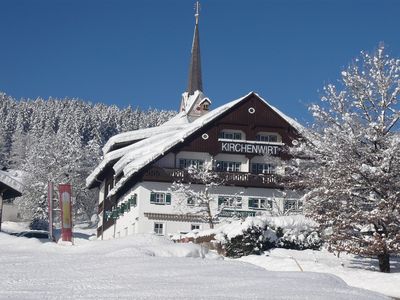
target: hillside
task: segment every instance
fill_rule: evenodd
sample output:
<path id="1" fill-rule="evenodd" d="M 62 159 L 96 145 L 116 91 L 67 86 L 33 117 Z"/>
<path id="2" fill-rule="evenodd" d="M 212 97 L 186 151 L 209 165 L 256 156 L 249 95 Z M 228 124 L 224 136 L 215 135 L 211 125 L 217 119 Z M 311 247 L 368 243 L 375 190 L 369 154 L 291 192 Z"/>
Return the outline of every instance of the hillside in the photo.
<path id="1" fill-rule="evenodd" d="M 110 137 L 118 133 L 143 128 L 157 126 L 173 117 L 177 112 L 153 109 L 142 110 L 138 107 L 119 108 L 102 104 L 94 104 L 76 99 L 25 99 L 17 100 L 5 94 L 0 92 L 0 165 L 23 171 L 25 175 L 25 195 L 17 200 L 25 218 L 46 218 L 46 187 L 48 180 L 57 183 L 72 183 L 76 197 L 75 214 L 79 216 L 88 217 L 92 214 L 96 205 L 93 195 L 84 186 L 85 178 L 96 165 L 101 157 L 101 148 Z"/>

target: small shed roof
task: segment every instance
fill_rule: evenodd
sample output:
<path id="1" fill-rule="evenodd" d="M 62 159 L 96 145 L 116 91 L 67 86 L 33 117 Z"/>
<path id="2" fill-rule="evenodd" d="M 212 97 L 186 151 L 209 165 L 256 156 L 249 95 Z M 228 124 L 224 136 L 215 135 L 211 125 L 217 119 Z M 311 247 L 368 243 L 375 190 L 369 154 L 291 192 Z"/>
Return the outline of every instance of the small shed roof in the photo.
<path id="1" fill-rule="evenodd" d="M 15 177 L 8 172 L 4 170 L 0 170 L 0 192 L 3 198 L 3 199 L 7 199 L 21 196 L 23 187 L 21 182 L 20 182 L 18 178 Z"/>

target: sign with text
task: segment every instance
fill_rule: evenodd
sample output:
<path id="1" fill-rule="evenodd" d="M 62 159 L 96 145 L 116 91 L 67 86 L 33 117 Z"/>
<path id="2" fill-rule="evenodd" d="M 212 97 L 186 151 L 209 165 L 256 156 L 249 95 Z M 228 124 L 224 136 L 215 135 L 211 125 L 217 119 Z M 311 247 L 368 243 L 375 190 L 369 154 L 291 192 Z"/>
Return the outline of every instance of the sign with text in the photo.
<path id="1" fill-rule="evenodd" d="M 237 142 L 233 142 L 229 141 L 229 142 L 222 141 L 221 144 L 221 151 L 224 152 L 238 153 L 251 154 L 256 154 L 265 155 L 263 154 L 272 155 L 278 155 L 280 151 L 281 147 L 282 146 L 271 144 L 256 144 Z"/>
<path id="2" fill-rule="evenodd" d="M 251 216 L 255 216 L 257 212 L 253 211 L 236 210 L 230 209 L 224 209 L 220 212 L 219 216 L 222 217 L 232 217 L 237 216 L 235 217 L 245 218 Z"/>
<path id="3" fill-rule="evenodd" d="M 62 230 L 62 240 L 65 241 L 72 241 L 72 216 L 71 209 L 72 205 L 71 200 L 72 192 L 72 188 L 70 184 L 60 184 L 59 187 L 60 206 L 61 210 Z"/>

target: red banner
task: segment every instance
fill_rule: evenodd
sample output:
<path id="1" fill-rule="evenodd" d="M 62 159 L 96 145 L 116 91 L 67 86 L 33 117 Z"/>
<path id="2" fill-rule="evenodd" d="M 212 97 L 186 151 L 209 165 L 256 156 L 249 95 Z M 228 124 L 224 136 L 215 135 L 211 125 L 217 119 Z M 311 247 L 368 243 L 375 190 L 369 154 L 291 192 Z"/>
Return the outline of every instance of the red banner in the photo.
<path id="1" fill-rule="evenodd" d="M 61 210 L 62 230 L 62 241 L 72 241 L 72 212 L 71 214 L 72 208 L 72 200 L 71 202 L 72 194 L 72 188 L 70 184 L 60 184 L 59 187 L 60 206 Z"/>
<path id="2" fill-rule="evenodd" d="M 48 182 L 48 198 L 47 196 L 48 202 L 48 213 L 49 229 L 48 227 L 49 233 L 49 239 L 52 240 L 53 240 L 53 184 L 52 182 Z"/>

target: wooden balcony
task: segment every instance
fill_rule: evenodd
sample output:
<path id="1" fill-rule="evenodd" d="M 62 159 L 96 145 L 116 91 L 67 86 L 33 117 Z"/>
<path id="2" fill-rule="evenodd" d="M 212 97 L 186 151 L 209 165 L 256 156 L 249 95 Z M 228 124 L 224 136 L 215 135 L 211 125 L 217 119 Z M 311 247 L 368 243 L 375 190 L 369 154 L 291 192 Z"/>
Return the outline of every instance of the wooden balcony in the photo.
<path id="1" fill-rule="evenodd" d="M 223 185 L 228 186 L 230 185 L 246 187 L 278 188 L 280 187 L 277 182 L 277 176 L 274 174 L 268 174 L 260 175 L 243 172 L 221 172 L 215 171 Z M 187 170 L 183 169 L 176 169 L 156 167 L 153 167 L 144 174 L 143 179 L 145 181 L 171 182 L 178 181 L 186 183 L 201 183 L 200 181 L 193 178 L 188 174 Z"/>

